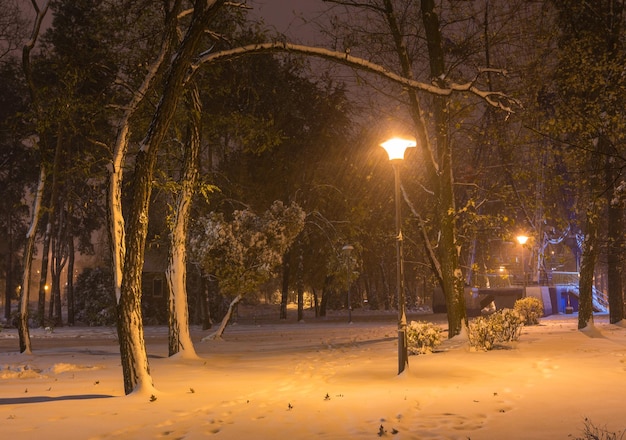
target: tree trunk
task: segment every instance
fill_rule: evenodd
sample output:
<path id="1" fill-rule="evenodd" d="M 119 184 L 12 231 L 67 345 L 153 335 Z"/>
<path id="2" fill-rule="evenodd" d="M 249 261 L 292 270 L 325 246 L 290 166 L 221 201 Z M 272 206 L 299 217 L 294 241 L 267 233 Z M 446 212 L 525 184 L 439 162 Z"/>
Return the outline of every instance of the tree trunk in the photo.
<path id="1" fill-rule="evenodd" d="M 13 214 L 9 209 L 7 213 L 7 222 L 8 226 L 7 230 L 8 234 L 8 241 L 7 245 L 8 249 L 5 270 L 6 275 L 5 282 L 5 292 L 4 315 L 6 321 L 9 322 L 11 318 L 12 304 L 12 294 L 14 291 L 13 283 L 14 269 L 14 260 L 13 223 L 12 225 Z"/>
<path id="2" fill-rule="evenodd" d="M 113 275 L 113 286 L 117 303 L 120 299 L 123 268 L 126 250 L 125 239 L 125 222 L 122 209 L 122 189 L 124 165 L 128 147 L 131 120 L 151 86 L 154 79 L 169 51 L 171 38 L 166 33 L 161 46 L 160 51 L 154 61 L 148 68 L 145 76 L 140 86 L 132 96 L 127 104 L 118 124 L 116 138 L 111 162 L 108 166 L 109 177 L 107 191 L 107 218 L 109 241 L 111 248 L 111 260 Z"/>
<path id="3" fill-rule="evenodd" d="M 448 334 L 450 338 L 459 334 L 467 321 L 464 291 L 464 283 L 463 274 L 460 266 L 459 251 L 456 236 L 456 211 L 454 193 L 454 185 L 452 152 L 447 131 L 448 124 L 447 97 L 435 97 L 433 103 L 439 167 L 440 171 L 437 188 L 437 208 L 440 225 L 441 237 L 439 257 L 442 274 L 442 287 L 446 300 L 448 320 Z M 441 32 L 438 17 L 434 9 L 434 0 L 421 0 L 421 7 L 429 54 L 431 77 L 435 79 L 445 75 L 445 69 L 443 51 L 441 43 Z"/>
<path id="4" fill-rule="evenodd" d="M 63 270 L 67 262 L 67 241 L 65 236 L 66 226 L 67 228 L 65 210 L 59 210 L 58 215 L 58 231 L 57 236 L 53 241 L 52 268 L 52 288 L 50 313 L 51 323 L 54 327 L 63 325 L 62 310 L 62 299 L 61 276 Z"/>
<path id="5" fill-rule="evenodd" d="M 330 295 L 330 287 L 332 280 L 332 276 L 326 276 L 324 284 L 322 291 L 322 295 L 320 303 L 320 310 L 319 317 L 326 317 L 326 313 L 328 300 Z"/>
<path id="6" fill-rule="evenodd" d="M 46 291 L 49 262 L 50 247 L 51 239 L 51 230 L 52 226 L 49 220 L 46 223 L 46 230 L 43 238 L 42 249 L 42 254 L 39 287 L 38 298 L 37 319 L 38 325 L 43 328 L 45 325 L 45 311 Z M 45 218 L 48 219 L 49 215 L 45 213 Z"/>
<path id="7" fill-rule="evenodd" d="M 233 313 L 238 304 L 241 300 L 243 298 L 243 294 L 238 294 L 230 303 L 226 313 L 221 322 L 220 325 L 216 331 L 210 335 L 206 336 L 203 340 L 207 340 L 210 339 L 215 340 L 222 339 L 223 334 L 228 323 L 233 315 Z"/>
<path id="8" fill-rule="evenodd" d="M 312 290 L 314 305 L 313 303 L 314 309 L 315 318 L 318 318 L 319 316 L 319 301 L 317 291 L 318 290 L 313 287 Z"/>
<path id="9" fill-rule="evenodd" d="M 283 267 L 282 276 L 281 300 L 280 309 L 280 315 L 279 320 L 287 319 L 287 311 L 288 295 L 290 272 L 290 253 L 288 250 L 283 256 L 283 260 L 282 269 Z"/>
<path id="10" fill-rule="evenodd" d="M 29 305 L 30 295 L 30 285 L 32 258 L 35 246 L 37 225 L 40 215 L 40 209 L 46 178 L 45 168 L 42 166 L 40 172 L 39 182 L 32 209 L 32 220 L 26 238 L 26 246 L 23 259 L 23 274 L 18 323 L 18 330 L 20 353 L 31 354 L 32 350 L 28 324 Z"/>
<path id="11" fill-rule="evenodd" d="M 585 233 L 583 244 L 582 258 L 581 263 L 579 285 L 579 300 L 578 323 L 578 329 L 582 329 L 593 323 L 593 284 L 594 274 L 598 253 L 598 226 L 597 203 L 592 201 L 587 211 L 586 224 L 584 229 Z"/>
<path id="12" fill-rule="evenodd" d="M 75 323 L 74 297 L 73 284 L 74 267 L 75 259 L 74 238 L 70 235 L 68 238 L 68 257 L 67 280 L 67 324 L 72 327 Z"/>
<path id="13" fill-rule="evenodd" d="M 209 283 L 207 278 L 200 273 L 201 281 L 201 292 L 200 299 L 201 303 L 202 319 L 202 329 L 207 330 L 212 327 L 212 323 L 210 310 L 209 299 Z"/>
<path id="14" fill-rule="evenodd" d="M 298 259 L 297 289 L 298 301 L 297 321 L 301 323 L 304 319 L 304 281 L 303 277 L 304 265 L 304 258 L 301 247 Z"/>
<path id="15" fill-rule="evenodd" d="M 622 272 L 624 264 L 625 250 L 624 227 L 624 211 L 619 200 L 619 196 L 615 194 L 615 190 L 616 182 L 619 182 L 619 171 L 613 169 L 614 165 L 612 160 L 613 156 L 609 154 L 605 159 L 605 179 L 607 188 L 609 188 L 607 199 L 608 212 L 607 219 L 607 284 L 609 308 L 609 321 L 614 324 L 624 319 L 624 295 L 622 281 Z"/>
<path id="16" fill-rule="evenodd" d="M 200 148 L 201 104 L 198 90 L 195 86 L 187 93 L 189 118 L 188 133 L 181 180 L 181 191 L 176 197 L 174 218 L 171 227 L 167 269 L 166 274 L 169 289 L 169 356 L 180 353 L 186 358 L 197 358 L 189 330 L 188 303 L 186 276 L 186 262 L 187 258 L 186 243 L 189 220 L 189 214 L 198 174 L 197 163 Z"/>

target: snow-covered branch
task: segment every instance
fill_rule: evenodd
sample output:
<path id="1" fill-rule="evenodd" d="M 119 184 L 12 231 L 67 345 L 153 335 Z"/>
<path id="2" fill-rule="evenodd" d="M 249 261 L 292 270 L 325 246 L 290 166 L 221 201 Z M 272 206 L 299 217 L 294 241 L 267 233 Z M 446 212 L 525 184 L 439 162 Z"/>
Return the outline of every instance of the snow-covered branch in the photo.
<path id="1" fill-rule="evenodd" d="M 438 85 L 425 83 L 404 77 L 393 72 L 382 66 L 365 59 L 353 56 L 346 52 L 339 52 L 323 48 L 295 44 L 279 41 L 275 42 L 252 44 L 214 53 L 205 53 L 198 57 L 191 67 L 190 77 L 201 66 L 208 63 L 235 58 L 246 55 L 275 52 L 282 52 L 295 53 L 318 57 L 340 63 L 350 67 L 358 69 L 382 76 L 400 85 L 440 96 L 448 96 L 456 92 L 464 92 L 473 94 L 483 99 L 490 105 L 511 113 L 520 105 L 519 101 L 501 92 L 482 90 L 476 86 L 477 75 L 472 81 L 462 84 L 448 82 L 442 87 Z M 506 72 L 493 69 L 491 71 L 503 74 Z M 479 74 L 485 72 L 480 70 Z"/>

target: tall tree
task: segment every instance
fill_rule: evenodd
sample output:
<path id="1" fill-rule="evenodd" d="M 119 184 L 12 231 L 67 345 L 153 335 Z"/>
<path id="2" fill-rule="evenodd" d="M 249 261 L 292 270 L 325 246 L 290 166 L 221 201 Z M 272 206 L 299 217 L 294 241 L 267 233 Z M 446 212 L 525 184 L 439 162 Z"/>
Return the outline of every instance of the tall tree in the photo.
<path id="1" fill-rule="evenodd" d="M 157 152 L 167 133 L 179 100 L 180 94 L 184 87 L 190 63 L 197 54 L 205 31 L 224 1 L 218 0 L 208 3 L 201 0 L 196 0 L 189 24 L 180 45 L 175 53 L 164 82 L 162 95 L 151 123 L 136 158 L 133 188 L 133 195 L 128 218 L 126 240 L 126 249 L 118 310 L 118 332 L 124 377 L 124 386 L 127 394 L 137 390 L 154 391 L 152 380 L 150 374 L 143 333 L 143 324 L 141 312 L 141 279 L 146 241 L 148 211 Z M 180 13 L 180 1 L 169 13 L 176 15 Z"/>
<path id="2" fill-rule="evenodd" d="M 41 214 L 40 210 L 46 179 L 46 169 L 42 159 L 40 166 L 40 175 L 31 213 L 31 222 L 27 234 L 23 262 L 23 275 L 22 279 L 18 325 L 20 352 L 25 353 L 31 353 L 32 349 L 28 322 L 30 295 L 31 265 L 35 247 L 38 222 Z M 35 121 L 40 124 L 42 116 L 41 102 L 38 95 L 38 91 L 33 78 L 31 60 L 31 54 L 39 37 L 42 22 L 47 12 L 49 5 L 48 1 L 41 7 L 33 0 L 32 5 L 36 14 L 30 38 L 22 48 L 22 67 L 28 89 Z M 36 131 L 35 136 L 42 135 Z"/>
<path id="3" fill-rule="evenodd" d="M 591 300 L 593 284 L 588 281 L 593 279 L 601 238 L 605 236 L 606 244 L 604 250 L 608 265 L 608 290 L 611 322 L 620 321 L 624 316 L 624 297 L 622 278 L 624 255 L 624 240 L 623 231 L 624 205 L 618 190 L 623 181 L 625 139 L 623 128 L 624 115 L 622 101 L 626 98 L 624 80 L 622 72 L 626 55 L 621 40 L 624 6 L 623 1 L 609 0 L 592 3 L 575 0 L 569 0 L 564 2 L 554 2 L 558 15 L 558 23 L 561 31 L 558 57 L 559 63 L 556 72 L 556 106 L 559 125 L 568 135 L 563 140 L 572 147 L 577 169 L 584 177 L 580 186 L 582 199 L 588 207 L 586 213 L 580 286 L 581 306 L 586 305 L 579 315 L 579 328 L 586 327 L 592 320 Z M 598 222 L 605 217 L 606 234 L 600 235 L 597 231 L 602 230 Z M 603 209 L 596 199 L 605 200 Z"/>

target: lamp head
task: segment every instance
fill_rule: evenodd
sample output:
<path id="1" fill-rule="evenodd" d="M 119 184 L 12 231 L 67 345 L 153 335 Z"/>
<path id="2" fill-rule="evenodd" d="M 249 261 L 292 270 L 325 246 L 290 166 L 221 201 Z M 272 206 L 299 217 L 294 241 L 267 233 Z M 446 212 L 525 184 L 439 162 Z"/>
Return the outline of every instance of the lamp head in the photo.
<path id="1" fill-rule="evenodd" d="M 392 138 L 380 144 L 386 151 L 390 160 L 403 160 L 406 149 L 412 147 L 416 146 L 416 140 L 397 138 Z"/>
<path id="2" fill-rule="evenodd" d="M 517 240 L 520 245 L 524 245 L 528 240 L 529 237 L 524 235 L 520 235 L 516 237 Z"/>

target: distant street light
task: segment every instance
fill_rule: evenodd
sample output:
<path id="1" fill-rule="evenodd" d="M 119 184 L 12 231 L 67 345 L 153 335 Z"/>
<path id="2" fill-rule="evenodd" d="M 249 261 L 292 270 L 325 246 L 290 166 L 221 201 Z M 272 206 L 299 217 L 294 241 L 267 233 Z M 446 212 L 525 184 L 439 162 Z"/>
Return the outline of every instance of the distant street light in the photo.
<path id="1" fill-rule="evenodd" d="M 402 240 L 401 223 L 400 184 L 400 175 L 399 164 L 404 158 L 404 153 L 407 148 L 416 146 L 415 140 L 409 140 L 397 138 L 393 138 L 381 144 L 386 151 L 394 171 L 395 189 L 396 245 L 397 273 L 396 284 L 398 303 L 398 374 L 402 373 L 408 365 L 408 353 L 406 327 L 407 329 L 407 321 L 405 308 L 404 281 Z"/>
<path id="2" fill-rule="evenodd" d="M 526 274 L 524 258 L 524 246 L 528 240 L 528 236 L 522 235 L 520 235 L 516 237 L 516 238 L 518 242 L 521 246 L 521 260 L 523 276 L 523 297 L 526 297 Z"/>
<path id="3" fill-rule="evenodd" d="M 347 291 L 348 313 L 348 323 L 352 323 L 352 319 L 351 314 L 352 309 L 350 289 L 350 276 L 351 272 L 350 267 L 350 255 L 354 248 L 351 244 L 347 244 L 343 246 L 342 251 L 344 253 L 346 262 L 347 280 Z"/>

